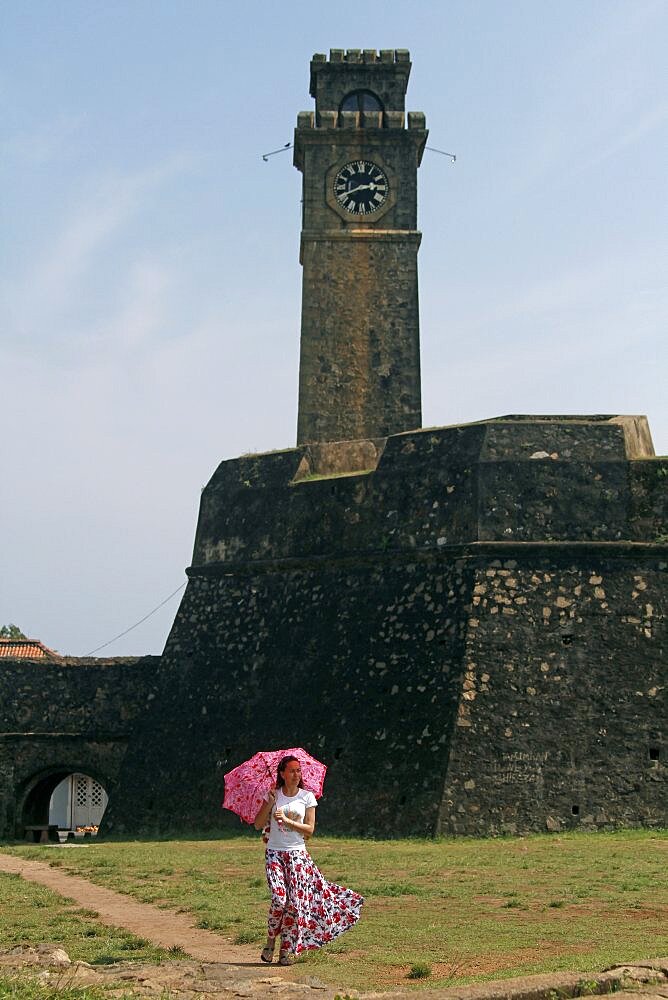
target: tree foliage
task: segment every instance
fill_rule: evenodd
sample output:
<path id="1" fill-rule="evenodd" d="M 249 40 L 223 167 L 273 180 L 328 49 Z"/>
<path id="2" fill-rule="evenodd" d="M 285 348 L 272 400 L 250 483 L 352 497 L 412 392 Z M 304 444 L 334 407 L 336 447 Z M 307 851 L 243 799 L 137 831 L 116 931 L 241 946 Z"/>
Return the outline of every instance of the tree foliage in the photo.
<path id="1" fill-rule="evenodd" d="M 4 625 L 0 627 L 0 638 L 15 639 L 19 640 L 28 638 L 16 624 L 10 624 L 8 625 Z"/>

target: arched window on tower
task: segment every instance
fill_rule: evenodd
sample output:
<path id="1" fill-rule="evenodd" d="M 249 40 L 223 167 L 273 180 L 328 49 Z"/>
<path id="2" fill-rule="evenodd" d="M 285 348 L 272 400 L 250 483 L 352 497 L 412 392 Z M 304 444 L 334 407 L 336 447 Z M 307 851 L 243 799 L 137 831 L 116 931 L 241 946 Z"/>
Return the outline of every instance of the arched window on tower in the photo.
<path id="1" fill-rule="evenodd" d="M 383 105 L 377 95 L 370 91 L 366 90 L 358 90 L 352 92 L 345 96 L 340 106 L 340 112 L 347 111 L 383 111 Z"/>

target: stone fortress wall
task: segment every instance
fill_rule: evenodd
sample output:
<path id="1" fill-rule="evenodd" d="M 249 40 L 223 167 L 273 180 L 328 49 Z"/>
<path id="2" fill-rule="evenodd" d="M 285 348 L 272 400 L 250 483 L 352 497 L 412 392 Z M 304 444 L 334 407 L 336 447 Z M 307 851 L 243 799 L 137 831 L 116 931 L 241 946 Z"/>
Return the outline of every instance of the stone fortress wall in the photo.
<path id="1" fill-rule="evenodd" d="M 662 735 L 666 592 L 665 482 L 668 460 L 655 459 L 644 418 L 581 417 L 553 418 L 508 417 L 466 426 L 423 430 L 374 441 L 315 445 L 222 462 L 202 495 L 190 580 L 162 659 L 158 695 L 142 718 L 120 773 L 121 794 L 109 804 L 108 829 L 122 832 L 138 821 L 149 829 L 237 827 L 238 821 L 220 811 L 223 772 L 259 748 L 293 744 L 298 739 L 330 765 L 320 820 L 331 831 L 379 835 L 480 834 L 665 822 L 665 746 Z"/>
<path id="2" fill-rule="evenodd" d="M 69 773 L 84 772 L 97 780 L 108 790 L 112 789 L 136 719 L 155 695 L 158 656 L 118 658 L 64 658 L 56 662 L 24 660 L 3 660 L 0 669 L 0 838 L 21 837 L 26 823 L 47 823 L 49 798 L 57 783 Z"/>
<path id="3" fill-rule="evenodd" d="M 440 832 L 478 834 L 638 825 L 666 825 L 665 746 L 666 557 L 626 546 L 604 546 L 557 552 L 540 551 L 478 564 L 473 585 L 472 608 L 468 623 L 461 699 L 437 828 Z"/>

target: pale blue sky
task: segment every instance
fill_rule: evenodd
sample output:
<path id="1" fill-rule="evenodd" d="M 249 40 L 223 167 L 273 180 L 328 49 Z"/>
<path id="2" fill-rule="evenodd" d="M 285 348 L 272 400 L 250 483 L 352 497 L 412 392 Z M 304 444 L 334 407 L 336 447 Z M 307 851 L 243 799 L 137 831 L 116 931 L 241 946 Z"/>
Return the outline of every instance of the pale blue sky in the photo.
<path id="1" fill-rule="evenodd" d="M 291 141 L 297 112 L 312 107 L 308 87 L 310 55 L 337 47 L 410 48 L 413 66 L 406 107 L 426 112 L 431 145 L 457 154 L 457 164 L 428 151 L 420 172 L 420 273 L 424 425 L 452 424 L 512 413 L 646 413 L 658 453 L 668 453 L 668 405 L 665 387 L 668 249 L 666 200 L 668 96 L 666 0 L 468 0 L 305 3 L 149 0 L 5 0 L 0 9 L 2 252 L 0 352 L 4 454 L 0 501 L 4 531 L 0 624 L 12 621 L 60 652 L 83 655 L 137 621 L 182 583 L 191 554 L 200 492 L 220 460 L 246 452 L 291 446 L 295 442 L 301 274 L 298 261 L 300 178 L 288 152 L 263 163 L 261 154 Z M 99 654 L 160 652 L 178 604 L 175 598 L 149 621 Z"/>

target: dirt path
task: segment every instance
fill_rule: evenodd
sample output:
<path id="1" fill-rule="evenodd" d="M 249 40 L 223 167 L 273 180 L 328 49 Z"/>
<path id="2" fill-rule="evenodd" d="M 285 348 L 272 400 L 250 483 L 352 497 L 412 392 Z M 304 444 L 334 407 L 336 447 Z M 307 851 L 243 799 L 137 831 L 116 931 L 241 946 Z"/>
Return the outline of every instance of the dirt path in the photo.
<path id="1" fill-rule="evenodd" d="M 123 928 L 164 948 L 179 946 L 189 955 L 201 961 L 261 968 L 264 973 L 284 976 L 291 970 L 261 964 L 259 960 L 259 946 L 233 945 L 213 931 L 197 928 L 187 916 L 164 910 L 135 901 L 130 897 L 99 886 L 83 878 L 67 874 L 44 863 L 0 854 L 0 872 L 16 874 L 30 881 L 39 883 L 64 896 L 70 897 L 82 906 L 95 910 L 103 923 Z"/>
<path id="2" fill-rule="evenodd" d="M 340 994 L 308 974 L 308 970 L 264 965 L 259 961 L 257 946 L 235 946 L 212 931 L 196 928 L 186 916 L 137 902 L 130 897 L 101 887 L 78 876 L 66 874 L 44 863 L 0 854 L 0 872 L 14 874 L 43 885 L 87 908 L 95 910 L 103 923 L 122 928 L 165 948 L 179 946 L 196 962 L 172 962 L 138 968 L 136 962 L 96 969 L 84 963 L 74 963 L 68 979 L 64 980 L 62 971 L 41 973 L 53 979 L 53 986 L 97 984 L 111 977 L 125 981 L 139 1000 L 162 1000 L 167 993 L 179 1000 L 223 1000 L 224 995 L 259 1000 L 279 994 L 278 1000 L 308 1000 L 307 994 L 318 994 L 318 1000 L 336 1000 Z M 575 973 L 553 973 L 549 974 L 420 992 L 422 1000 L 550 1000 L 556 993 L 565 998 L 582 996 L 582 977 Z M 606 994 L 615 990 L 618 1000 L 668 1000 L 668 957 L 587 976 L 588 993 Z M 0 969 L 35 964 L 51 968 L 48 956 L 39 958 L 40 947 L 52 951 L 47 945 L 12 949 L 6 955 L 0 954 Z M 416 994 L 399 989 L 386 992 L 350 993 L 364 1000 L 413 1000 Z M 633 992 L 625 991 L 629 974 Z"/>

